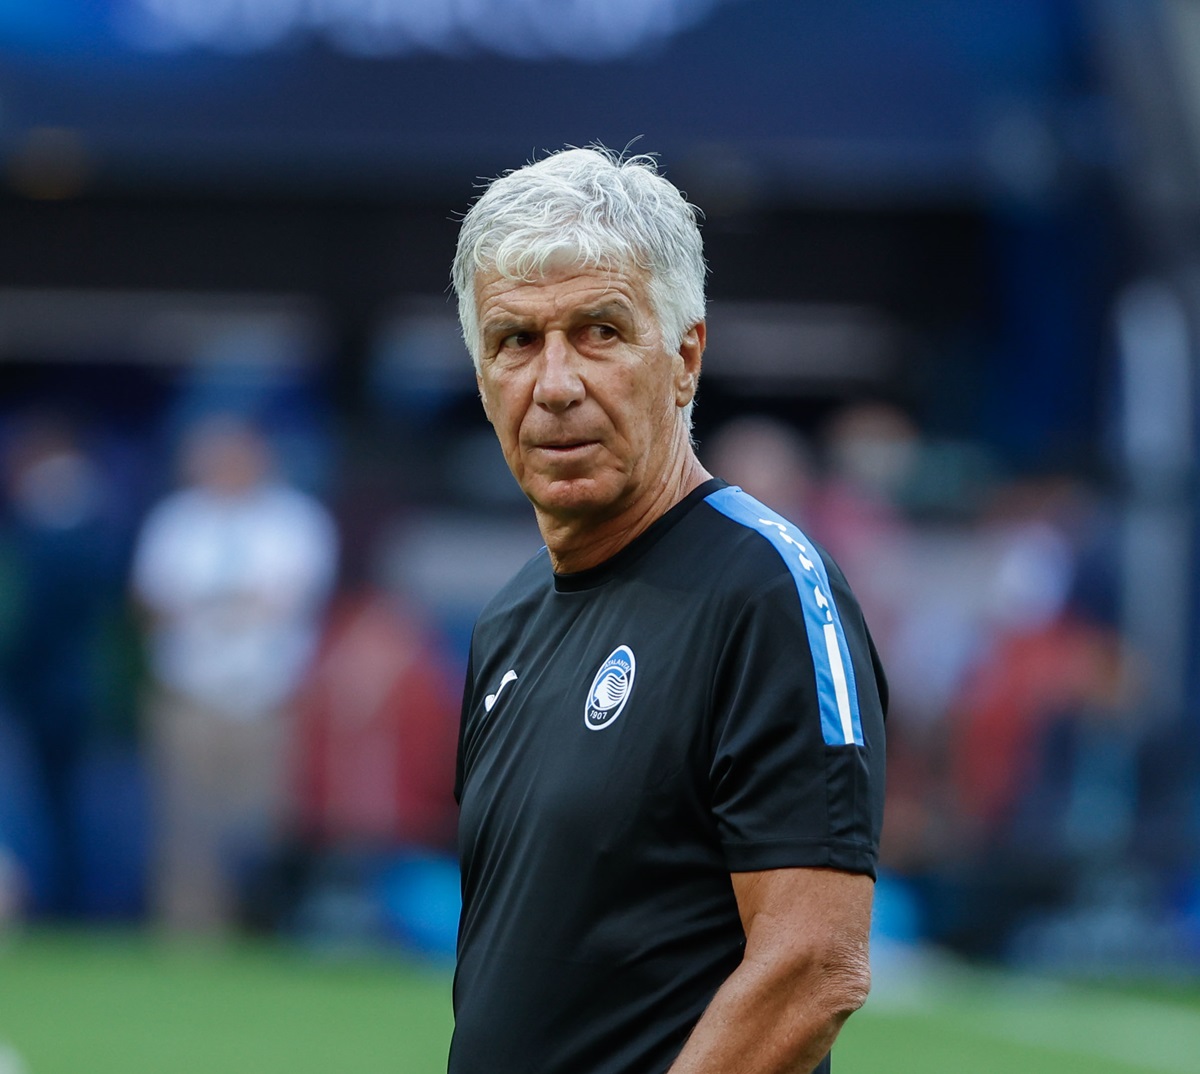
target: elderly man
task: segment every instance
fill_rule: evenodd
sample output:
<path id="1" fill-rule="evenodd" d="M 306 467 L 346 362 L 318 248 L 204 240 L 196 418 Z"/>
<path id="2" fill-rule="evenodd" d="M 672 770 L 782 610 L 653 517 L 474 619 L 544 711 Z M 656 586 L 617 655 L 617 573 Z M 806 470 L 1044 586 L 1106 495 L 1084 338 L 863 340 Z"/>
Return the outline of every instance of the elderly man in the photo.
<path id="1" fill-rule="evenodd" d="M 464 902 L 454 994 L 456 1025 L 448 1066 L 452 1074 L 715 1074 L 828 1071 L 828 1052 L 841 1025 L 867 994 L 869 921 L 883 796 L 885 682 L 861 615 L 839 569 L 789 521 L 703 469 L 690 440 L 690 415 L 705 345 L 704 262 L 695 211 L 647 157 L 622 159 L 600 149 L 570 149 L 508 174 L 492 183 L 463 219 L 453 273 L 465 341 L 474 359 L 482 402 L 513 474 L 532 504 L 546 545 L 488 605 L 475 627 L 463 706 L 457 778 Z"/>

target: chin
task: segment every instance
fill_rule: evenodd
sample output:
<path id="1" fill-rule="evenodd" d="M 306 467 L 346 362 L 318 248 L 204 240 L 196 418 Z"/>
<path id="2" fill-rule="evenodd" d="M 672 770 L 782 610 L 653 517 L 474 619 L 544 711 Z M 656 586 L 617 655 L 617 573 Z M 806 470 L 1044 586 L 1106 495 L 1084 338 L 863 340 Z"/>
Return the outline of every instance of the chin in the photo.
<path id="1" fill-rule="evenodd" d="M 526 491 L 527 496 L 540 511 L 552 515 L 567 518 L 574 516 L 603 515 L 614 509 L 621 499 L 621 490 L 591 478 L 582 478 L 539 483 Z"/>

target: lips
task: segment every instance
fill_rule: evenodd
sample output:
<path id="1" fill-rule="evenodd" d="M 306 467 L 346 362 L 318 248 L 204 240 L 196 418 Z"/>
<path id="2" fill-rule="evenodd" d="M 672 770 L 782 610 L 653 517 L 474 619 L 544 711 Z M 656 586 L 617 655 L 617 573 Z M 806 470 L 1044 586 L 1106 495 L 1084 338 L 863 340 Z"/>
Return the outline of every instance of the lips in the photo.
<path id="1" fill-rule="evenodd" d="M 580 438 L 557 438 L 549 440 L 537 442 L 532 445 L 535 449 L 554 454 L 565 454 L 585 449 L 599 443 L 599 440 Z"/>

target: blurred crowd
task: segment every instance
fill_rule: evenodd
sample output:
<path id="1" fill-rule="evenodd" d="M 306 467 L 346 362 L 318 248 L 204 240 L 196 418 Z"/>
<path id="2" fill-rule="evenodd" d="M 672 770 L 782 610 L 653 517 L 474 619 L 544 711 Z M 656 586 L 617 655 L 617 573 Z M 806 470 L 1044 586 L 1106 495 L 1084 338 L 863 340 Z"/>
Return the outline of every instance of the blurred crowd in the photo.
<path id="1" fill-rule="evenodd" d="M 268 428 L 251 414 L 218 407 L 185 422 L 142 490 L 115 487 L 132 473 L 116 464 L 100 432 L 53 411 L 22 414 L 4 428 L 4 521 L 0 542 L 3 631 L 0 637 L 0 913 L 11 919 L 151 919 L 172 934 L 215 934 L 239 928 L 291 929 L 336 939 L 361 939 L 385 925 L 404 930 L 404 914 L 389 922 L 385 895 L 405 866 L 418 883 L 452 887 L 458 660 L 430 620 L 402 596 L 343 570 L 338 521 L 322 500 L 289 475 Z M 446 946 L 446 926 L 426 940 Z"/>
<path id="2" fill-rule="evenodd" d="M 322 942 L 393 940 L 444 953 L 452 942 L 455 911 L 453 772 L 461 675 L 472 614 L 539 541 L 526 512 L 504 507 L 490 466 L 479 464 L 477 501 L 413 511 L 358 475 L 320 479 L 268 421 L 237 407 L 210 407 L 177 423 L 162 450 L 132 460 L 103 430 L 55 409 L 8 414 L 0 428 L 4 485 L 0 534 L 0 920 L 150 920 L 177 935 L 261 928 Z M 1064 471 L 1010 475 L 980 444 L 934 440 L 895 405 L 864 401 L 835 407 L 817 427 L 803 430 L 774 416 L 741 413 L 700 439 L 705 466 L 786 514 L 835 555 L 859 596 L 890 679 L 889 786 L 876 926 L 883 941 L 939 944 L 970 956 L 1082 967 L 1200 962 L 1200 894 L 1186 813 L 1188 769 L 1178 763 L 1181 731 L 1146 703 L 1151 661 L 1121 630 L 1117 537 L 1121 506 L 1105 488 Z"/>
<path id="3" fill-rule="evenodd" d="M 742 417 L 727 424 L 711 441 L 707 466 L 790 515 L 833 553 L 857 592 L 890 680 L 888 793 L 875 925 L 882 940 L 934 943 L 969 956 L 1098 974 L 1200 965 L 1188 734 L 1153 708 L 1148 685 L 1153 655 L 1139 651 L 1121 625 L 1120 502 L 1097 482 L 1066 471 L 1011 474 L 980 445 L 928 437 L 901 409 L 881 402 L 844 406 L 810 439 L 772 417 Z"/>

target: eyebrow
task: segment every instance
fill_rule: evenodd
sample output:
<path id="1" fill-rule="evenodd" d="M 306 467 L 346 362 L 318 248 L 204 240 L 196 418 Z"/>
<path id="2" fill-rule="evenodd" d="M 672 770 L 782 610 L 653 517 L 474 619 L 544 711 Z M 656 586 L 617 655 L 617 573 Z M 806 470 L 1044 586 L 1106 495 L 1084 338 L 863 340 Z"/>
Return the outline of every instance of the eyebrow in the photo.
<path id="1" fill-rule="evenodd" d="M 582 318 L 593 320 L 606 320 L 621 317 L 629 318 L 633 316 L 633 307 L 622 299 L 613 299 L 596 306 L 581 311 Z"/>
<path id="2" fill-rule="evenodd" d="M 589 308 L 584 308 L 578 312 L 578 317 L 583 320 L 605 320 L 621 318 L 632 318 L 634 314 L 632 305 L 621 299 L 611 299 Z M 509 316 L 504 319 L 490 322 L 485 321 L 480 327 L 482 337 L 486 339 L 503 338 L 512 333 L 530 331 L 531 320 L 523 318 Z"/>

